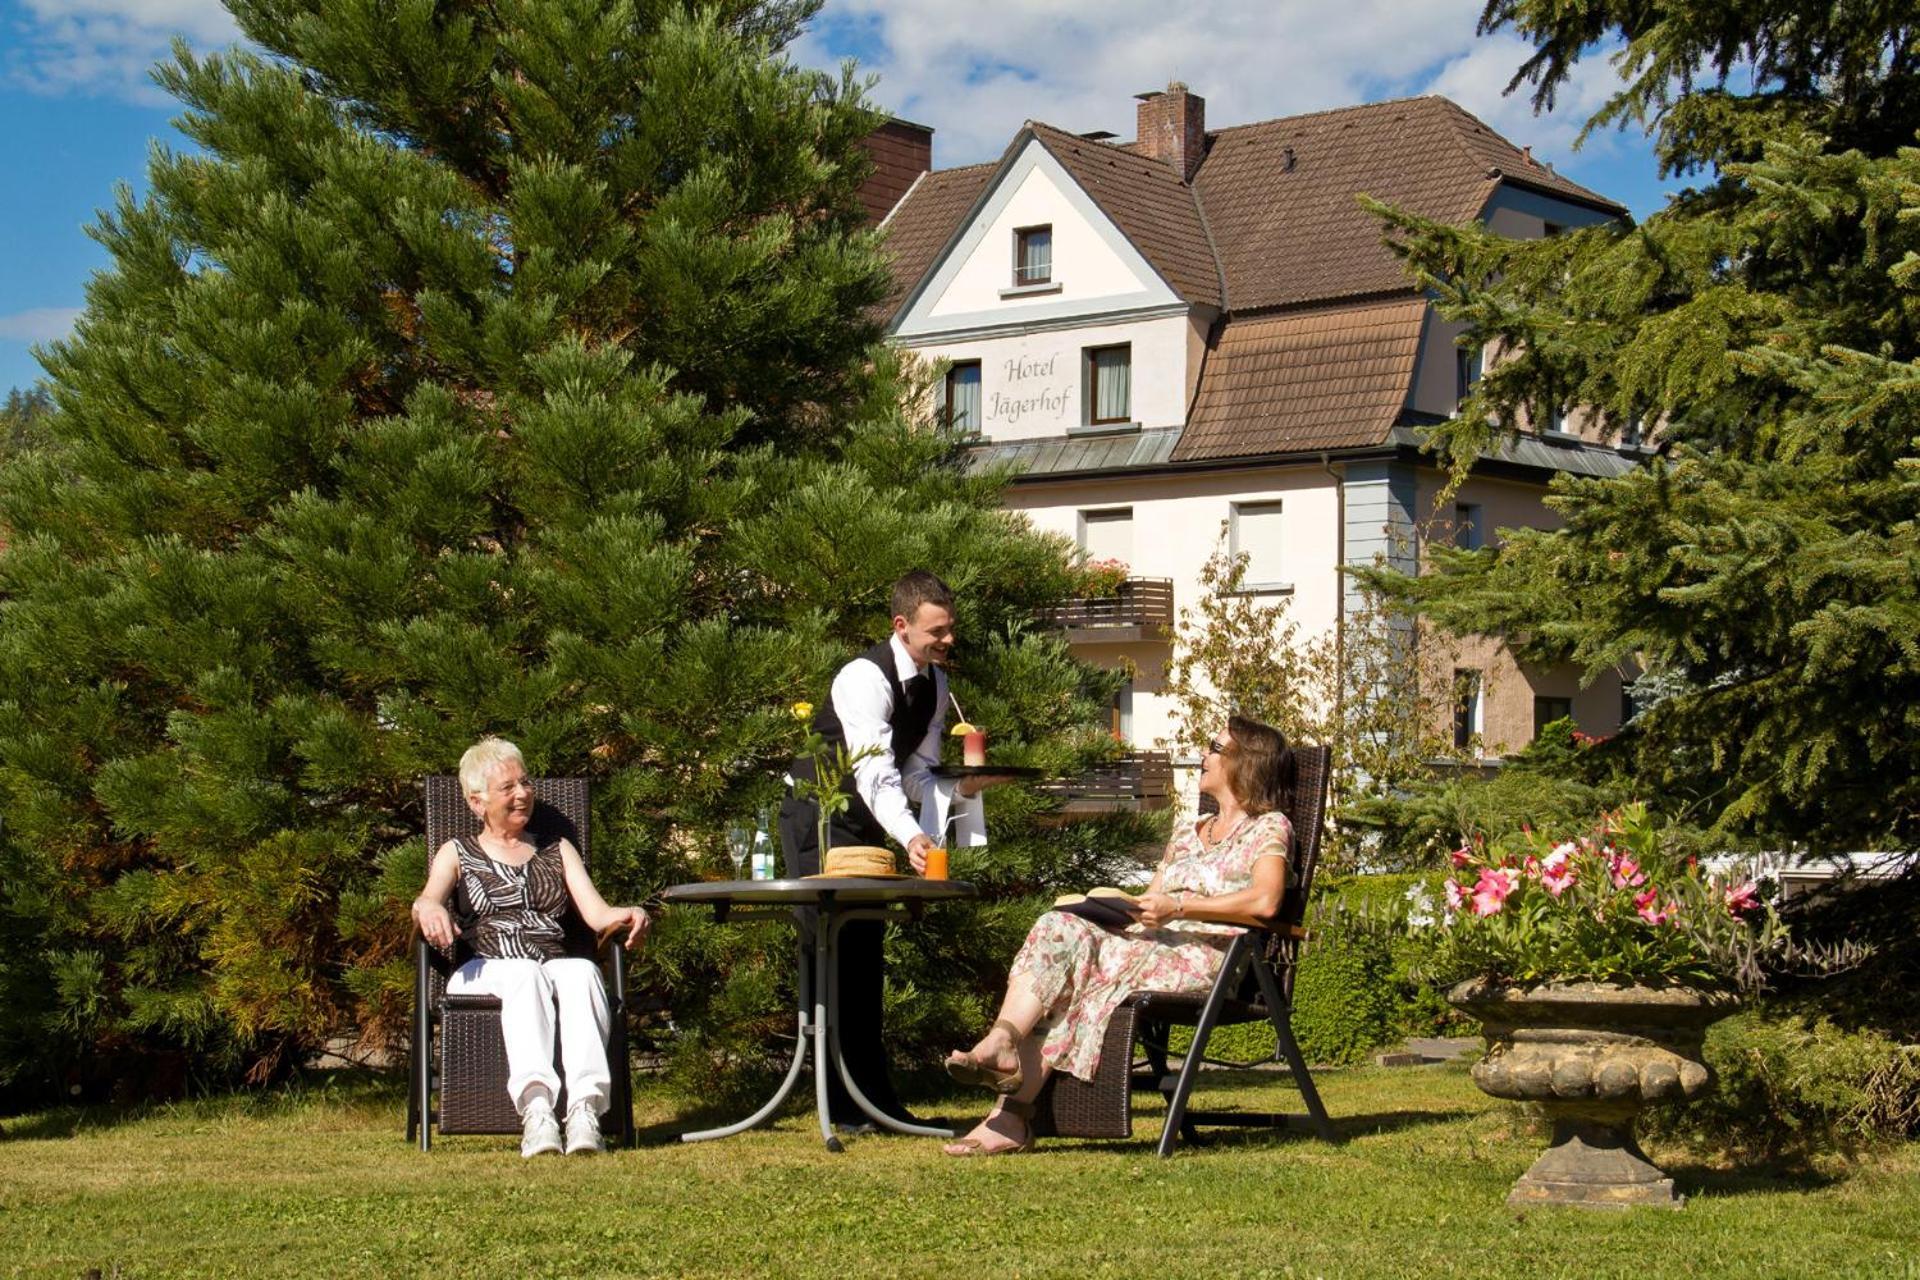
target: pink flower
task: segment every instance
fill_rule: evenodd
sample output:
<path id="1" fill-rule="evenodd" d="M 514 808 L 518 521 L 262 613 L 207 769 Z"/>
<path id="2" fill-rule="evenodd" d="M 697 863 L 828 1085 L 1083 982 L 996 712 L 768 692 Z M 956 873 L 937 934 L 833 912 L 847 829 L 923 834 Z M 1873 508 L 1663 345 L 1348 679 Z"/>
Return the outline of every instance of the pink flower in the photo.
<path id="1" fill-rule="evenodd" d="M 1540 881 L 1551 895 L 1557 898 L 1574 883 L 1575 878 L 1570 856 L 1571 845 L 1561 845 L 1551 852 L 1541 865 Z"/>
<path id="2" fill-rule="evenodd" d="M 1463 868 L 1469 866 L 1472 860 L 1472 855 L 1468 848 L 1462 847 L 1452 852 L 1450 856 L 1452 864 L 1455 868 Z"/>
<path id="3" fill-rule="evenodd" d="M 1446 896 L 1446 909 L 1451 913 L 1461 910 L 1466 900 L 1466 892 L 1456 880 L 1449 878 L 1444 885 Z"/>
<path id="4" fill-rule="evenodd" d="M 1512 893 L 1514 886 L 1513 873 L 1503 870 L 1483 869 L 1472 893 L 1473 912 L 1480 917 L 1490 916 L 1500 911 L 1506 898 Z"/>
<path id="5" fill-rule="evenodd" d="M 1632 858 L 1623 854 L 1609 853 L 1610 874 L 1615 888 L 1638 887 L 1646 882 L 1646 877 Z"/>
<path id="6" fill-rule="evenodd" d="M 1671 903 L 1668 910 L 1664 911 L 1657 908 L 1658 891 L 1656 886 L 1649 886 L 1644 892 L 1635 896 L 1634 901 L 1638 914 L 1648 923 L 1656 926 L 1667 922 L 1671 914 Z"/>
<path id="7" fill-rule="evenodd" d="M 1759 909 L 1761 905 L 1755 882 L 1749 879 L 1736 886 L 1728 886 L 1724 892 L 1724 902 L 1729 913 L 1737 918 Z"/>
<path id="8" fill-rule="evenodd" d="M 1522 868 L 1527 877 L 1533 879 L 1539 879 L 1541 874 L 1541 864 L 1538 858 L 1529 854 L 1525 859 Z"/>

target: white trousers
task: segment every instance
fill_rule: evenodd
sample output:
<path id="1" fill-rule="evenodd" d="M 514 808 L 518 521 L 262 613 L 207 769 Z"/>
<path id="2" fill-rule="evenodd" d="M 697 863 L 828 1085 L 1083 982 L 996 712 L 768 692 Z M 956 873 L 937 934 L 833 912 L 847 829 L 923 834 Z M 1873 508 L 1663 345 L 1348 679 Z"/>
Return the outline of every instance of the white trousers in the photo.
<path id="1" fill-rule="evenodd" d="M 562 958 L 542 962 L 529 959 L 493 959 L 476 957 L 467 961 L 448 979 L 448 995 L 491 995 L 500 999 L 502 1030 L 509 1067 L 508 1092 L 523 1116 L 536 1088 L 544 1087 L 548 1101 L 557 1102 L 561 1081 L 554 1067 L 556 1024 L 569 1108 L 584 1102 L 599 1116 L 608 1108 L 611 1080 L 606 1048 L 611 1013 L 598 965 L 586 958 Z"/>

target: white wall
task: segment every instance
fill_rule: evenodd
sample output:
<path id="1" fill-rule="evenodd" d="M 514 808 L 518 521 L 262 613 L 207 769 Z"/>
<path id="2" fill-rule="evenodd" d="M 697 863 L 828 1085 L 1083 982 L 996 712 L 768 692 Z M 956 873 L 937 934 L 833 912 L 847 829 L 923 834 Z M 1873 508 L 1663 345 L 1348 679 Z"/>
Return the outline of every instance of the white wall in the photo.
<path id="1" fill-rule="evenodd" d="M 1150 320 L 1084 326 L 955 341 L 935 338 L 901 344 L 930 359 L 979 360 L 981 364 L 982 433 L 989 439 L 1006 440 L 1059 435 L 1090 420 L 1084 396 L 1083 355 L 1086 348 L 1124 343 L 1131 345 L 1131 419 L 1149 428 L 1182 425 L 1198 360 L 1190 364 L 1191 336 L 1198 321 L 1178 314 Z"/>
<path id="2" fill-rule="evenodd" d="M 1289 616 L 1300 625 L 1302 638 L 1327 632 L 1336 624 L 1340 583 L 1335 571 L 1339 545 L 1339 500 L 1334 478 L 1317 465 L 1286 468 L 1263 468 L 1222 475 L 1161 477 L 1012 486 L 1005 496 L 1006 507 L 1025 513 L 1036 528 L 1076 539 L 1082 509 L 1133 508 L 1133 576 L 1172 579 L 1176 612 L 1200 599 L 1199 571 L 1217 546 L 1232 502 L 1279 502 L 1283 504 L 1284 571 L 1294 585 Z M 1168 645 L 1082 645 L 1078 651 L 1101 666 L 1114 666 L 1124 656 L 1141 669 L 1133 705 L 1134 745 L 1153 748 L 1174 734 L 1170 702 L 1160 691 L 1162 666 L 1171 652 Z"/>
<path id="3" fill-rule="evenodd" d="M 930 298 L 926 313 L 933 318 L 975 313 L 1002 307 L 1017 308 L 1022 299 L 1003 300 L 1000 293 L 1013 285 L 1015 230 L 1047 224 L 1052 228 L 1052 283 L 1059 286 L 1058 300 L 1088 302 L 1134 294 L 1159 284 L 1151 273 L 1142 274 L 1129 265 L 1077 208 L 1049 166 L 1036 165 L 1008 174 L 1011 196 L 991 217 L 980 240 L 936 297 Z"/>

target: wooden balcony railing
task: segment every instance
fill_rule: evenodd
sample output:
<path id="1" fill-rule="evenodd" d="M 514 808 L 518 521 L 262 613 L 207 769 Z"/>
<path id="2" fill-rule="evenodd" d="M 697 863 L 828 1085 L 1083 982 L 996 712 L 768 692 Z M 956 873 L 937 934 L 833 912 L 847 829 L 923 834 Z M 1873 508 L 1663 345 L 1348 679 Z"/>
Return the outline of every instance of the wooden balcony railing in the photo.
<path id="1" fill-rule="evenodd" d="M 1115 596 L 1066 600 L 1038 612 L 1040 624 L 1066 630 L 1069 640 L 1081 642 L 1164 639 L 1172 635 L 1174 620 L 1173 584 L 1170 578 L 1132 578 L 1122 582 Z"/>
<path id="2" fill-rule="evenodd" d="M 1061 812 L 1064 817 L 1122 810 L 1157 810 L 1171 806 L 1174 797 L 1173 770 L 1170 754 L 1156 751 L 1135 751 L 1074 778 L 1050 780 L 1034 784 L 1035 792 L 1060 798 L 1064 803 Z"/>

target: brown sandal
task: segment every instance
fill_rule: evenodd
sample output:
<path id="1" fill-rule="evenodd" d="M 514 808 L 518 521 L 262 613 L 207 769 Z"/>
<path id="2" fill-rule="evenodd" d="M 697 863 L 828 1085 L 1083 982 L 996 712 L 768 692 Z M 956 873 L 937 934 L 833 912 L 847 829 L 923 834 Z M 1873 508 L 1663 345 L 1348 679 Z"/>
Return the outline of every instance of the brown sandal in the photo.
<path id="1" fill-rule="evenodd" d="M 1011 1098 L 1001 1098 L 1000 1109 L 1022 1119 L 1026 1125 L 1026 1137 L 1018 1143 L 1010 1146 L 988 1148 L 980 1139 L 968 1137 L 961 1138 L 943 1147 L 943 1154 L 956 1157 L 997 1156 L 1030 1153 L 1035 1147 L 1035 1138 L 1032 1121 L 1034 1110 L 1034 1103 L 1016 1101 Z"/>
<path id="2" fill-rule="evenodd" d="M 1011 1072 L 998 1071 L 976 1060 L 970 1052 L 955 1051 L 944 1063 L 950 1078 L 963 1085 L 984 1088 L 1003 1097 L 1018 1093 L 1024 1082 L 1023 1073 L 1017 1065 Z M 1020 1037 L 1011 1024 L 999 1019 L 993 1024 L 994 1028 L 1005 1026 L 1017 1044 Z"/>

